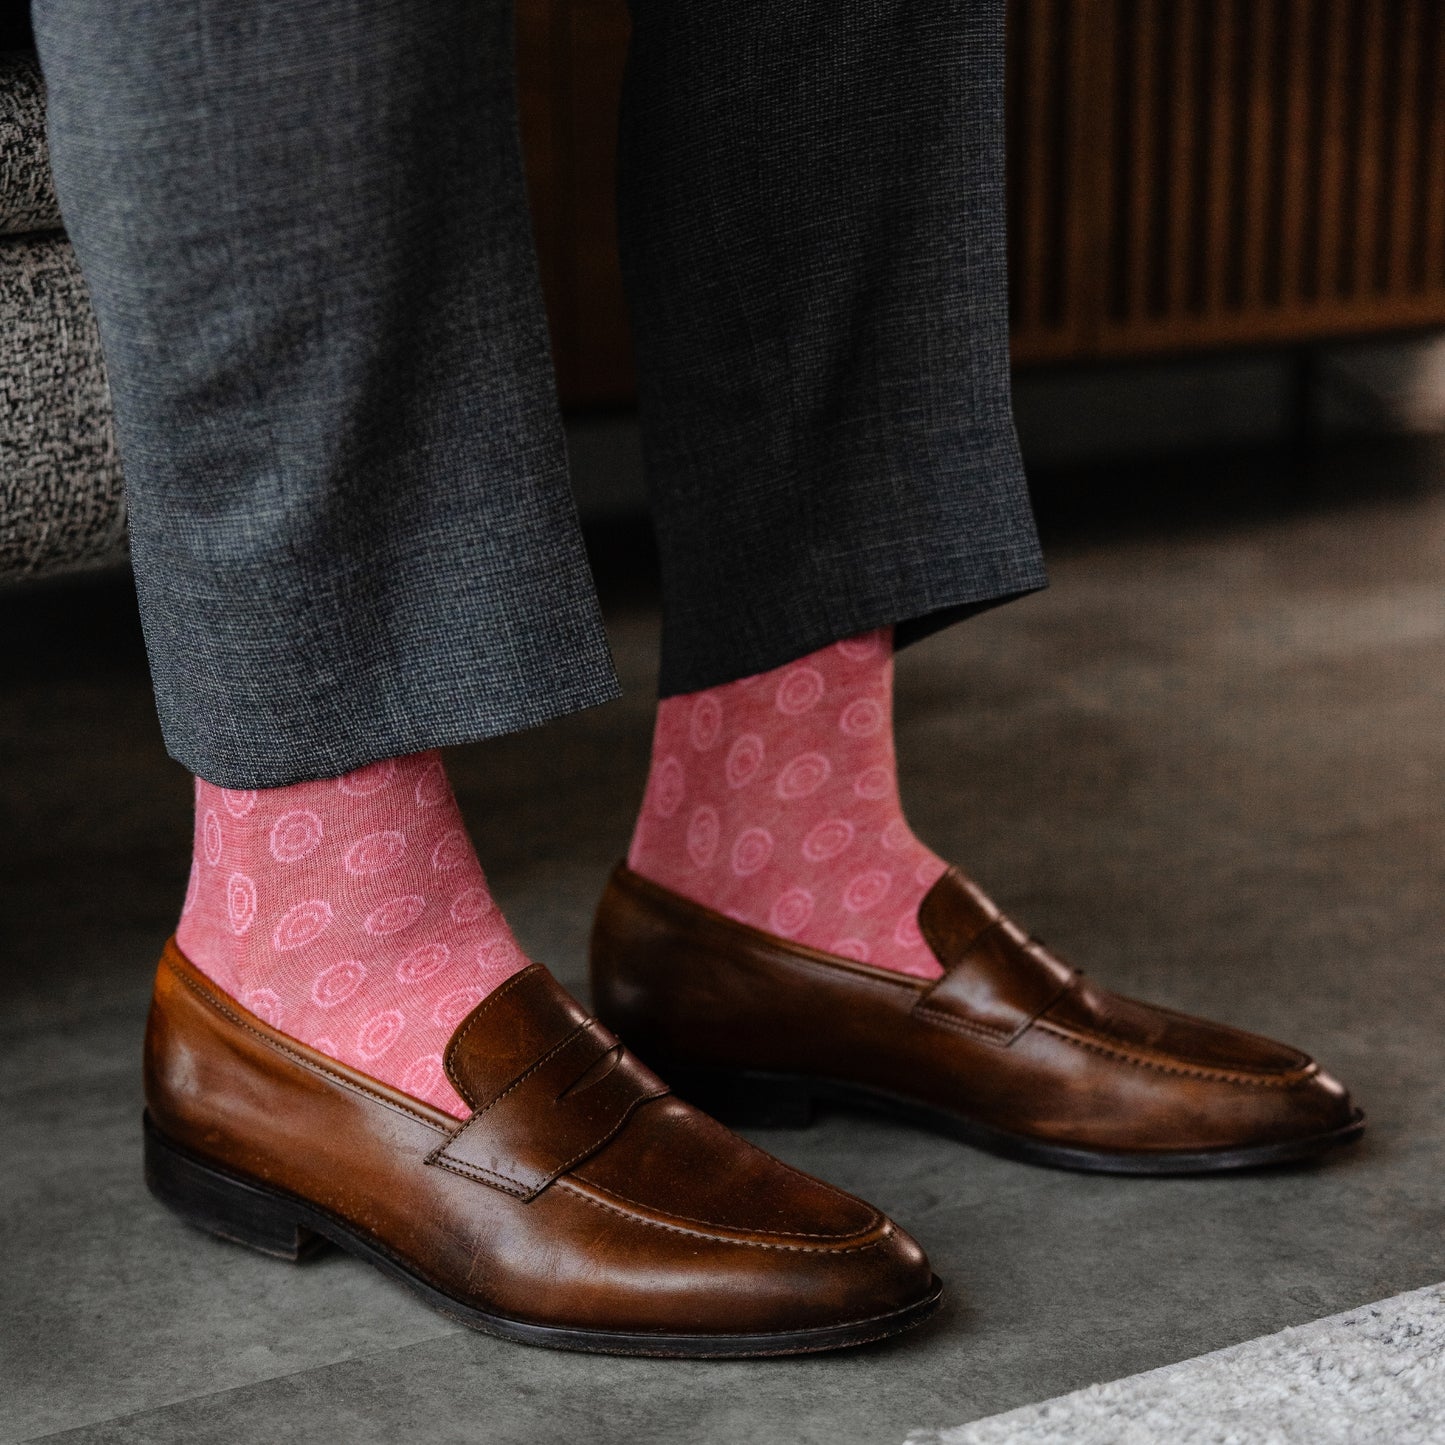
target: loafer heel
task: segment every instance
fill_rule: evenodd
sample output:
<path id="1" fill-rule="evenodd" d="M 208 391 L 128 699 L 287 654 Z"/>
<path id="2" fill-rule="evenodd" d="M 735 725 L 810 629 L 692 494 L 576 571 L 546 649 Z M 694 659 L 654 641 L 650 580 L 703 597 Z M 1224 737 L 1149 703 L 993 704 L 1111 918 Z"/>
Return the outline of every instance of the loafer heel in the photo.
<path id="1" fill-rule="evenodd" d="M 205 1164 L 165 1140 L 147 1114 L 143 1116 L 145 1181 L 152 1195 L 187 1222 L 210 1233 L 294 1263 L 326 1247 L 328 1242 L 300 1223 L 295 1206 L 283 1196 Z"/>
<path id="2" fill-rule="evenodd" d="M 689 1070 L 683 1068 L 669 1071 L 675 1093 L 730 1127 L 801 1128 L 809 1126 L 815 1119 L 814 1097 L 804 1080 L 749 1071 Z"/>

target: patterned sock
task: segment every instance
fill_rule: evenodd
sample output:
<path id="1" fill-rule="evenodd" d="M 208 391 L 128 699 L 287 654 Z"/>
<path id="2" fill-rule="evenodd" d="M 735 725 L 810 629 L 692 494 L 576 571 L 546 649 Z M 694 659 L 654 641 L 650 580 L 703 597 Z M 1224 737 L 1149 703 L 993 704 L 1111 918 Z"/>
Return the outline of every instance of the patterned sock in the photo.
<path id="1" fill-rule="evenodd" d="M 914 836 L 903 815 L 898 789 L 892 725 L 892 629 L 883 629 L 833 644 L 789 665 L 711 689 L 665 699 L 659 704 L 648 785 L 629 851 L 629 867 L 644 876 L 751 926 L 842 956 L 923 977 L 937 977 L 941 969 L 918 933 L 918 903 L 948 866 Z"/>
<path id="2" fill-rule="evenodd" d="M 369 765 L 340 778 L 258 791 L 227 790 L 196 779 L 194 860 L 176 941 L 189 959 L 216 984 L 268 1023 L 325 1054 L 462 1119 L 470 1113 L 444 1075 L 441 1053 L 458 1023 L 489 991 L 529 963 L 490 894 L 438 753 L 430 752 Z"/>

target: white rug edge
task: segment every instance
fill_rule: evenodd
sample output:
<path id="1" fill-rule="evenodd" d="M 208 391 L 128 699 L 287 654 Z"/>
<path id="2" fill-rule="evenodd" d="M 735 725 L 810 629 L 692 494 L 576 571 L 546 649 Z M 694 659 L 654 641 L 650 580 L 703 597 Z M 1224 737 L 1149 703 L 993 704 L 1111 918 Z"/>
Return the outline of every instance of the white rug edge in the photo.
<path id="1" fill-rule="evenodd" d="M 1202 1355 L 955 1427 L 912 1431 L 904 1445 L 1246 1445 L 1439 1445 L 1445 1441 L 1445 1286 L 1442 1282 Z"/>

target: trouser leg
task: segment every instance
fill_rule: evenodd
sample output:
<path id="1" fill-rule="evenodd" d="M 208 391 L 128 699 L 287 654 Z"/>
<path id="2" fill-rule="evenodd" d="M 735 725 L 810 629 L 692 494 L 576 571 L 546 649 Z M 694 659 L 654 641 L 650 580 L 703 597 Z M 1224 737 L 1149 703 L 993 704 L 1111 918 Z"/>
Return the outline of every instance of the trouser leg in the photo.
<path id="1" fill-rule="evenodd" d="M 136 579 L 162 725 L 172 754 L 210 781 L 245 788 L 338 774 L 368 761 L 510 730 L 613 696 L 615 685 L 567 481 L 516 139 L 511 2 L 468 0 L 34 0 L 35 29 L 49 92 L 52 159 L 63 212 L 97 311 L 125 468 Z"/>
<path id="2" fill-rule="evenodd" d="M 634 32 L 622 117 L 621 234 L 639 366 L 645 457 L 663 566 L 663 694 L 691 691 L 773 667 L 836 639 L 891 622 L 903 643 L 953 618 L 1045 583 L 1012 423 L 1007 354 L 1002 153 L 1002 0 L 632 0 Z"/>

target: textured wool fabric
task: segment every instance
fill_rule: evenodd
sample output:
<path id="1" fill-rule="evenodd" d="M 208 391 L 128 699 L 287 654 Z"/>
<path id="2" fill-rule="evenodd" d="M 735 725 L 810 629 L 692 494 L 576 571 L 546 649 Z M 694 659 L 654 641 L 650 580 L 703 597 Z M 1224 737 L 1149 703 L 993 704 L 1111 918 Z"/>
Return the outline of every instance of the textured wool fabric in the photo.
<path id="1" fill-rule="evenodd" d="M 369 765 L 339 778 L 265 790 L 227 790 L 197 779 L 194 860 L 176 940 L 184 953 L 221 988 L 277 1028 L 327 1055 L 462 1118 L 470 1112 L 443 1073 L 442 1054 L 455 1028 L 489 991 L 529 963 L 490 894 L 438 754 L 430 752 Z"/>
<path id="2" fill-rule="evenodd" d="M 643 447 L 661 560 L 664 599 L 661 692 L 687 693 L 780 665 L 834 640 L 894 622 L 900 644 L 984 605 L 1041 587 L 1045 580 L 1012 421 L 1007 327 L 1003 145 L 1003 0 L 632 0 L 633 35 L 622 114 L 619 195 L 622 253 L 637 354 Z"/>
<path id="3" fill-rule="evenodd" d="M 516 134 L 511 5 L 395 0 L 34 0 L 34 28 L 46 82 L 52 168 L 63 217 L 95 304 L 126 473 L 132 554 L 161 722 L 169 750 L 195 773 L 230 787 L 266 787 L 339 774 L 374 759 L 513 730 L 615 696 L 616 686 L 567 478 Z"/>
<path id="4" fill-rule="evenodd" d="M 892 725 L 893 644 L 886 628 L 836 643 L 783 667 L 719 687 L 664 699 L 658 706 L 649 779 L 627 860 L 635 871 L 749 925 L 855 960 L 931 978 L 942 971 L 917 928 L 917 906 L 948 865 L 914 836 L 903 814 L 898 788 Z"/>
<path id="5" fill-rule="evenodd" d="M 125 555 L 125 512 L 111 406 L 94 316 L 73 250 L 61 232 L 45 142 L 45 97 L 39 67 L 32 53 L 0 53 L 0 459 L 0 578 L 32 576 L 122 560 Z"/>
<path id="6" fill-rule="evenodd" d="M 20 234 L 59 230 L 60 214 L 50 173 L 45 135 L 45 95 L 40 69 L 33 53 L 0 51 L 0 234 Z"/>
<path id="7" fill-rule="evenodd" d="M 0 579 L 39 575 L 125 559 L 125 507 L 110 401 L 95 321 L 73 250 L 62 234 L 0 237 L 0 481 Z"/>

